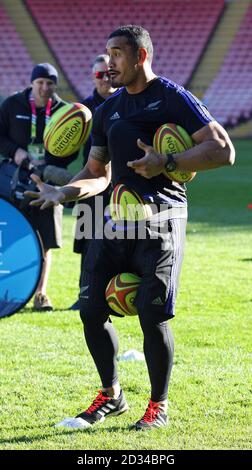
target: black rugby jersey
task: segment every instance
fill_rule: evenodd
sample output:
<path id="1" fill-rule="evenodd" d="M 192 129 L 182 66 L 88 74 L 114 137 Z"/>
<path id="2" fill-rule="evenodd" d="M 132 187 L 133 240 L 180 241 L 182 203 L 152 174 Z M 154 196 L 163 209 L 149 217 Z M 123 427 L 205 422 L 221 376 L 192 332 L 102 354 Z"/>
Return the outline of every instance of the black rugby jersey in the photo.
<path id="1" fill-rule="evenodd" d="M 187 90 L 172 81 L 162 77 L 158 77 L 152 81 L 146 89 L 137 94 L 129 94 L 125 88 L 121 88 L 97 108 L 94 117 L 92 136 L 92 146 L 107 146 L 111 161 L 112 171 L 112 182 L 113 186 L 119 183 L 125 184 L 129 188 L 133 189 L 147 201 L 157 203 L 162 203 L 166 202 L 172 206 L 186 204 L 186 185 L 173 182 L 163 175 L 159 175 L 150 179 L 146 179 L 127 166 L 128 161 L 142 158 L 145 154 L 137 145 L 137 139 L 139 138 L 148 145 L 152 145 L 155 132 L 163 124 L 170 122 L 181 126 L 191 135 L 214 119 L 203 104 Z"/>

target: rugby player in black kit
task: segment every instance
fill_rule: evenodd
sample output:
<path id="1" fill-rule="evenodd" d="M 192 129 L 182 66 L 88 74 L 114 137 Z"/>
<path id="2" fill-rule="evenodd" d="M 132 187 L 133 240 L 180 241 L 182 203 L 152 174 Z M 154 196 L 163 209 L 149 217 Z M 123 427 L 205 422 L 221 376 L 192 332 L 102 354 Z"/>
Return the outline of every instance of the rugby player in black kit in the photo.
<path id="1" fill-rule="evenodd" d="M 178 170 L 199 171 L 233 164 L 235 156 L 234 148 L 226 132 L 209 113 L 204 105 L 189 92 L 172 81 L 154 74 L 151 67 L 153 52 L 152 43 L 148 32 L 140 26 L 128 25 L 119 28 L 110 35 L 107 44 L 107 51 L 109 55 L 109 70 L 113 87 L 120 88 L 114 95 L 98 108 L 94 116 L 92 144 L 87 165 L 69 184 L 57 190 L 44 184 L 34 175 L 40 192 L 32 203 L 43 208 L 69 200 L 89 197 L 103 191 L 109 183 L 112 170 L 112 185 L 121 183 L 134 190 L 147 201 L 162 207 L 159 224 L 151 223 L 151 219 L 145 223 L 145 239 L 134 238 L 94 239 L 90 244 L 82 276 L 80 300 L 80 313 L 84 326 L 85 338 L 101 380 L 102 388 L 90 407 L 74 418 L 66 418 L 59 425 L 80 429 L 84 429 L 111 416 L 117 416 L 129 408 L 119 383 L 116 360 L 118 349 L 117 337 L 112 323 L 109 317 L 110 311 L 105 299 L 105 290 L 110 278 L 121 272 L 135 272 L 142 278 L 135 301 L 144 338 L 144 351 L 151 386 L 149 403 L 143 416 L 131 427 L 136 430 L 145 430 L 165 426 L 167 422 L 167 403 L 168 387 L 173 361 L 173 338 L 167 321 L 173 317 L 179 274 L 183 253 L 187 215 L 187 203 L 184 185 L 173 182 L 161 174 L 165 166 L 170 171 Z M 195 144 L 193 148 L 174 156 L 157 154 L 152 147 L 153 137 L 158 127 L 167 122 L 179 124 L 190 134 Z M 168 229 L 163 231 L 159 228 L 166 220 Z"/>

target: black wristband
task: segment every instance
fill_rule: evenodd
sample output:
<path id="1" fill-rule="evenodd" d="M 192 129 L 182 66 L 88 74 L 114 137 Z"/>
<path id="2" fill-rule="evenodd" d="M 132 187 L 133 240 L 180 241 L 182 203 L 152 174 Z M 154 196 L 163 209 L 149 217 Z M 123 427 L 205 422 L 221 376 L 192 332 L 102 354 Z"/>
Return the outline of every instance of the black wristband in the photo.
<path id="1" fill-rule="evenodd" d="M 165 168 L 167 172 L 172 172 L 176 170 L 177 166 L 175 159 L 172 153 L 166 153 L 167 161 L 165 165 Z"/>

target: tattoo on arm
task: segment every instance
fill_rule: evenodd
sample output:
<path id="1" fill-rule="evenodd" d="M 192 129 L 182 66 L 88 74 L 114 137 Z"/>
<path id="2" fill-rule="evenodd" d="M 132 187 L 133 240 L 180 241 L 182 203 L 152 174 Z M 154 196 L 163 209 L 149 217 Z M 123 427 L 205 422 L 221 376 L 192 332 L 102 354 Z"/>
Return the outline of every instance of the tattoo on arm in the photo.
<path id="1" fill-rule="evenodd" d="M 106 146 L 92 146 L 89 154 L 89 158 L 91 158 L 103 163 L 108 163 L 110 160 L 109 153 L 108 155 L 108 150 Z"/>

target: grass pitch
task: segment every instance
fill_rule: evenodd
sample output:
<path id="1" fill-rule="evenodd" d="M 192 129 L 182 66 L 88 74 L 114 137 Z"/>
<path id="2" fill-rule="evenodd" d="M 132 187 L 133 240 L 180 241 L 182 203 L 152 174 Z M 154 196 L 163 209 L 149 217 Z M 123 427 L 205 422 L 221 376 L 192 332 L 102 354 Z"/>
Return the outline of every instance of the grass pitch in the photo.
<path id="1" fill-rule="evenodd" d="M 55 307 L 54 313 L 32 313 L 30 302 L 22 312 L 0 321 L 1 354 L 0 373 L 1 390 L 0 449 L 96 450 L 207 449 L 251 449 L 251 332 L 252 295 L 251 282 L 252 256 L 252 211 L 247 210 L 247 204 L 252 202 L 251 181 L 251 143 L 245 141 L 237 144 L 237 164 L 232 168 L 224 168 L 199 174 L 188 187 L 190 210 L 186 251 L 181 278 L 176 317 L 171 323 L 175 338 L 175 360 L 169 392 L 169 427 L 147 433 L 137 433 L 129 430 L 129 426 L 143 415 L 149 396 L 149 385 L 145 362 L 118 362 L 121 383 L 130 406 L 129 412 L 117 418 L 111 418 L 87 431 L 77 431 L 55 428 L 54 424 L 68 416 L 74 416 L 90 404 L 99 388 L 99 380 L 83 339 L 82 327 L 78 313 L 65 310 L 77 299 L 80 256 L 72 253 L 72 234 L 73 218 L 67 213 L 64 219 L 64 248 L 54 252 L 53 263 L 48 292 Z M 137 318 L 119 319 L 115 317 L 114 322 L 120 338 L 120 354 L 129 349 L 142 350 L 142 336 Z"/>

